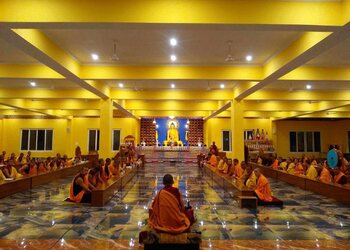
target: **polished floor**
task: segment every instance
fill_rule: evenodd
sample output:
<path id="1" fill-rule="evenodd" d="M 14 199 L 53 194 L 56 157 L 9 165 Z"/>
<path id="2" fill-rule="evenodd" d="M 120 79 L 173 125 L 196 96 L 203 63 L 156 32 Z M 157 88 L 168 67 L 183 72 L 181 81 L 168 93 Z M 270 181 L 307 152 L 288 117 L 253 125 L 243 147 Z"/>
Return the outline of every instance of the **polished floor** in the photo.
<path id="1" fill-rule="evenodd" d="M 165 162 L 161 163 L 147 163 L 145 171 L 141 171 L 129 186 L 127 190 L 117 194 L 104 208 L 94 208 L 87 205 L 75 204 L 63 201 L 68 195 L 71 178 L 62 179 L 50 184 L 0 200 L 0 249 L 143 249 L 138 243 L 138 232 L 146 226 L 148 214 L 147 209 L 157 191 L 162 188 L 162 176 L 166 173 L 171 173 L 175 178 L 184 200 L 190 200 L 191 205 L 196 209 L 197 222 L 195 226 L 201 231 L 203 240 L 201 249 L 350 249 L 350 207 L 313 193 L 270 179 L 274 195 L 283 200 L 285 205 L 283 209 L 276 207 L 260 207 L 256 209 L 241 209 L 228 193 L 219 188 L 210 185 L 202 176 L 196 165 L 192 163 L 178 163 Z"/>

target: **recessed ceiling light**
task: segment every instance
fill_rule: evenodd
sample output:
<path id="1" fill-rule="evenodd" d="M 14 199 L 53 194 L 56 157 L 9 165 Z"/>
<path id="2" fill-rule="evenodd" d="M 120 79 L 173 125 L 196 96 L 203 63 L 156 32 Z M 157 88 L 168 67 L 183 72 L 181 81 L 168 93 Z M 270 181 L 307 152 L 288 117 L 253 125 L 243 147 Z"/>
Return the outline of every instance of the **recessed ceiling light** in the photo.
<path id="1" fill-rule="evenodd" d="M 119 83 L 118 85 L 121 89 L 122 87 L 123 89 L 124 85 L 123 83 Z"/>
<path id="2" fill-rule="evenodd" d="M 252 61 L 253 58 L 252 55 L 247 55 L 246 57 L 246 61 Z"/>
<path id="3" fill-rule="evenodd" d="M 173 38 L 171 38 L 170 41 L 169 41 L 171 46 L 176 46 L 177 44 L 177 39 Z"/>
<path id="4" fill-rule="evenodd" d="M 174 54 L 170 56 L 171 61 L 173 62 L 177 60 L 176 54 L 175 56 Z"/>
<path id="5" fill-rule="evenodd" d="M 93 53 L 92 55 L 91 53 L 91 58 L 96 61 L 97 59 L 98 61 L 99 57 L 97 54 Z"/>
<path id="6" fill-rule="evenodd" d="M 175 88 L 175 84 L 171 84 L 171 88 Z"/>
<path id="7" fill-rule="evenodd" d="M 32 81 L 30 82 L 29 82 L 31 86 L 35 87 L 36 86 L 36 82 Z"/>
<path id="8" fill-rule="evenodd" d="M 311 89 L 313 87 L 309 84 L 307 84 L 306 87 L 306 89 Z"/>
<path id="9" fill-rule="evenodd" d="M 222 89 L 225 88 L 225 84 L 220 84 L 220 88 Z"/>

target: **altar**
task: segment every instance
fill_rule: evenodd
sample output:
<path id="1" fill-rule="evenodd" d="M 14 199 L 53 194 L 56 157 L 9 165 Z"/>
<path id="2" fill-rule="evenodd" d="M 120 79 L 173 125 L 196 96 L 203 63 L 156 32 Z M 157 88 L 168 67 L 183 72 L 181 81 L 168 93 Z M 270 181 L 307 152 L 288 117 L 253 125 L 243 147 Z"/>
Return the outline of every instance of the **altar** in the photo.
<path id="1" fill-rule="evenodd" d="M 170 162 L 168 161 L 175 162 L 197 162 L 197 156 L 203 148 L 199 147 L 179 146 L 139 146 L 137 148 L 138 154 L 142 154 L 145 155 L 145 162 Z"/>

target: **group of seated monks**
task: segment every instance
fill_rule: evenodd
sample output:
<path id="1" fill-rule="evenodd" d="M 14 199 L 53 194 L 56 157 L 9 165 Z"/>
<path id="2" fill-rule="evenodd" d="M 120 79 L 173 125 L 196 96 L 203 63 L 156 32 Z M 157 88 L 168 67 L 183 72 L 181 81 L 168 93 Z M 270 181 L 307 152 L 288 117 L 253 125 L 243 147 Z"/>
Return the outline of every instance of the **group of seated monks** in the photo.
<path id="1" fill-rule="evenodd" d="M 306 177 L 307 178 L 329 184 L 333 183 L 335 184 L 344 185 L 348 183 L 348 179 L 347 177 L 350 173 L 350 166 L 348 162 L 345 158 L 340 158 L 336 168 L 332 169 L 329 167 L 326 160 L 317 161 L 317 160 L 313 158 L 311 159 L 304 155 L 301 159 L 295 158 L 289 158 L 284 160 L 280 158 L 275 157 L 275 158 L 271 166 L 273 169 L 278 170 L 284 171 L 288 173 Z"/>
<path id="2" fill-rule="evenodd" d="M 121 176 L 124 172 L 127 166 L 131 166 L 132 165 L 136 166 L 141 164 L 140 159 L 136 160 L 131 158 L 127 155 L 122 158 L 119 153 L 113 158 L 113 162 L 110 157 L 105 159 L 100 158 L 93 168 L 90 169 L 84 168 L 73 178 L 70 188 L 70 200 L 74 202 L 81 203 L 87 203 L 91 202 L 91 191 L 96 189 L 100 185 L 107 182 L 109 179 Z"/>
<path id="3" fill-rule="evenodd" d="M 215 154 L 215 150 L 211 150 L 211 151 L 205 159 L 203 164 L 208 165 L 216 169 L 218 173 L 232 179 L 240 182 L 250 189 L 254 189 L 256 195 L 259 201 L 266 202 L 270 202 L 274 199 L 272 198 L 270 185 L 268 179 L 264 176 L 258 168 L 254 169 L 247 163 L 243 160 L 240 164 L 238 159 L 234 159 L 233 162 L 225 156 L 221 157 Z"/>
<path id="4" fill-rule="evenodd" d="M 62 168 L 71 166 L 81 161 L 81 157 L 76 157 L 69 160 L 66 154 L 62 157 L 58 152 L 55 157 L 48 157 L 45 159 L 33 159 L 29 150 L 26 156 L 22 152 L 17 158 L 14 152 L 7 158 L 6 157 L 6 153 L 4 150 L 0 156 L 0 164 L 1 168 L 0 175 L 0 180 L 7 178 L 17 179 L 23 176 L 34 176 L 38 174 L 56 170 Z"/>

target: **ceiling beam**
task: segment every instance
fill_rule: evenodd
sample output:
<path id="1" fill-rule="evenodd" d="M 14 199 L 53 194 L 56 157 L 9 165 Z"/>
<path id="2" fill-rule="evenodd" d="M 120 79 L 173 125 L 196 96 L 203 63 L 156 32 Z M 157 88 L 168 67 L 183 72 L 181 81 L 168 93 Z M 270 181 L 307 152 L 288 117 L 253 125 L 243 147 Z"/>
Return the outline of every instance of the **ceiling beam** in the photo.
<path id="1" fill-rule="evenodd" d="M 0 29 L 0 37 L 34 58 L 63 76 L 68 80 L 76 83 L 83 88 L 93 93 L 99 97 L 104 99 L 108 99 L 109 89 L 108 91 L 108 86 L 101 88 L 101 83 L 97 84 L 92 84 L 83 80 L 84 79 L 79 78 L 80 68 L 79 63 L 54 43 L 47 37 L 46 37 L 42 31 L 33 29 L 17 29 L 13 30 L 7 29 Z"/>
<path id="2" fill-rule="evenodd" d="M 0 100 L 0 104 L 3 105 L 7 106 L 11 108 L 17 109 L 19 110 L 32 112 L 44 115 L 50 118 L 61 118 L 68 119 L 68 117 L 65 117 L 58 115 L 52 113 L 54 112 L 46 111 L 39 110 L 27 108 L 22 101 L 23 100 L 13 100 L 7 99 L 5 100 Z"/>
<path id="3" fill-rule="evenodd" d="M 331 91 L 296 91 L 292 92 L 284 91 L 261 90 L 248 96 L 245 100 L 250 101 L 254 100 L 257 101 L 306 101 L 350 101 L 350 91 L 337 91 L 339 92 Z"/>
<path id="4" fill-rule="evenodd" d="M 230 108 L 231 108 L 232 103 L 231 101 L 227 103 L 219 109 L 208 116 L 203 119 L 206 120 L 207 120 L 215 117 L 224 111 Z"/>
<path id="5" fill-rule="evenodd" d="M 287 48 L 264 65 L 264 69 L 266 77 L 261 81 L 255 84 L 241 92 L 239 92 L 235 95 L 235 99 L 239 101 L 259 90 L 283 76 L 314 58 L 333 46 L 349 37 L 350 35 L 350 21 L 340 29 L 332 33 L 324 32 L 307 32 L 294 42 Z"/>
<path id="6" fill-rule="evenodd" d="M 263 71 L 262 67 L 256 66 L 179 66 L 174 65 L 164 66 L 106 66 L 85 65 L 81 66 L 80 77 L 83 79 L 89 79 L 112 80 L 117 79 L 130 80 L 169 80 L 167 79 L 176 80 L 181 80 L 185 79 L 190 80 L 204 79 L 209 80 L 259 80 L 263 79 Z"/>
<path id="7" fill-rule="evenodd" d="M 139 117 L 135 115 L 131 112 L 122 107 L 121 105 L 114 101 L 112 101 L 112 103 L 113 107 L 117 108 L 121 113 L 125 114 L 126 117 L 130 117 L 139 120 L 137 119 L 141 119 Z"/>
<path id="8" fill-rule="evenodd" d="M 101 26 L 116 23 L 180 24 L 225 24 L 248 25 L 252 24 L 261 25 L 287 25 L 295 28 L 306 27 L 310 29 L 327 29 L 343 24 L 347 13 L 342 1 L 327 1 L 320 3 L 316 1 L 270 1 L 252 0 L 248 1 L 200 0 L 177 1 L 169 0 L 150 0 L 146 1 L 142 0 L 116 1 L 100 0 L 98 4 L 93 0 L 78 1 L 64 0 L 57 1 L 15 0 L 1 0 L 0 5 L 1 12 L 0 21 L 10 27 L 37 28 L 58 28 L 65 29 L 84 24 L 86 28 L 95 28 Z"/>
<path id="9" fill-rule="evenodd" d="M 126 90 L 111 90 L 111 98 L 121 100 L 181 100 L 208 100 L 206 101 L 215 100 L 232 100 L 232 90 L 212 90 L 208 91 L 202 90 L 196 91 L 192 90 L 192 91 L 186 90 L 188 91 L 182 90 L 146 90 L 142 91 Z"/>
<path id="10" fill-rule="evenodd" d="M 71 89 L 67 90 L 57 89 L 52 90 L 52 89 L 25 88 L 24 89 L 10 88 L 2 88 L 0 92 L 0 99 L 17 99 L 15 98 L 24 99 L 51 99 L 49 98 L 58 99 L 79 99 L 86 100 L 93 99 L 93 100 L 100 99 L 96 95 L 84 89 Z"/>

